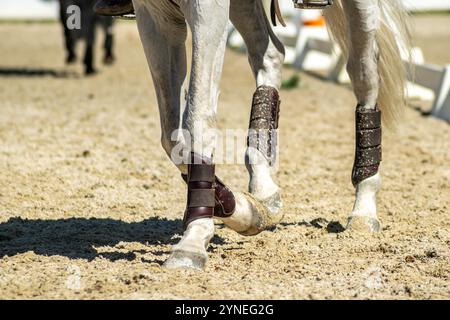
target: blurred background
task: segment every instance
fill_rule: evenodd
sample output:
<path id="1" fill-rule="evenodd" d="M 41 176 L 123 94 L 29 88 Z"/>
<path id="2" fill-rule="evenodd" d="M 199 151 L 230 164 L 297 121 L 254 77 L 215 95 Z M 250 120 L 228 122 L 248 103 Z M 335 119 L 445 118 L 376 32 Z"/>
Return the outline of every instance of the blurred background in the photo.
<path id="1" fill-rule="evenodd" d="M 408 87 L 408 94 L 411 100 L 425 103 L 425 111 L 433 114 L 445 120 L 449 119 L 450 111 L 442 107 L 445 103 L 450 105 L 450 96 L 446 102 L 450 84 L 450 80 L 446 80 L 450 60 L 448 46 L 450 18 L 450 0 L 430 0 L 424 1 L 402 0 L 413 16 L 413 65 L 418 67 L 415 74 L 411 76 L 411 82 Z M 290 0 L 281 1 L 282 9 L 288 23 L 286 28 L 276 26 L 275 31 L 285 44 L 287 49 L 286 64 L 293 66 L 297 70 L 317 72 L 332 81 L 344 84 L 349 82 L 338 48 L 330 42 L 320 10 L 295 10 Z M 85 75 L 95 74 L 97 70 L 95 59 L 102 60 L 104 65 L 112 65 L 115 60 L 114 48 L 113 19 L 97 17 L 85 17 L 93 15 L 90 9 L 96 1 L 86 0 L 79 2 L 84 4 L 83 30 L 71 31 L 64 29 L 62 24 L 63 37 L 60 41 L 64 48 L 63 59 L 67 65 L 75 65 L 78 59 L 83 64 Z M 52 23 L 68 18 L 64 14 L 65 8 L 60 9 L 60 3 L 67 7 L 70 1 L 46 0 L 1 0 L 0 5 L 0 23 L 15 23 L 18 29 L 20 23 Z M 229 47 L 245 52 L 245 46 L 239 35 L 230 24 Z M 286 86 L 298 84 L 297 77 L 287 79 Z M 103 35 L 97 36 L 94 30 L 102 28 Z M 77 46 L 77 42 L 84 42 L 84 47 Z M 98 50 L 95 50 L 95 43 L 98 43 Z M 121 21 L 121 24 L 131 24 Z M 20 32 L 14 34 L 20 37 Z M 405 52 L 405 58 L 410 54 Z M 264 0 L 267 4 L 271 0 Z M 52 40 L 57 41 L 56 37 Z"/>
<path id="2" fill-rule="evenodd" d="M 58 16 L 58 0 L 19 0 L 21 1 L 13 0 L 2 0 L 0 3 L 0 19 L 56 19 Z"/>

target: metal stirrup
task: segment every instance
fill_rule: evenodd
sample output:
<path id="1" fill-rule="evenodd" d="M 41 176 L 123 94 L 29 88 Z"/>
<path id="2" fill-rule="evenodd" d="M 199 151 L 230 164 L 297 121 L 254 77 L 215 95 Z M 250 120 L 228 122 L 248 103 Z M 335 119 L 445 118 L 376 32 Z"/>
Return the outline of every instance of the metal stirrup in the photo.
<path id="1" fill-rule="evenodd" d="M 333 0 L 293 0 L 295 8 L 306 9 L 323 9 L 329 6 L 333 5 Z"/>

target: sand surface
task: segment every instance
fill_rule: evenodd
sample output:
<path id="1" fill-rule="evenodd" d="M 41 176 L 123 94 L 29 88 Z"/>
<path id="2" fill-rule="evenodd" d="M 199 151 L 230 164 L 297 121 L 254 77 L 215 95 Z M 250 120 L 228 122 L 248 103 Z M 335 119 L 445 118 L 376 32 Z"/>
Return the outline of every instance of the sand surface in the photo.
<path id="1" fill-rule="evenodd" d="M 353 203 L 354 191 L 350 179 L 354 144 L 353 113 L 355 102 L 351 90 L 302 73 L 300 88 L 282 91 L 279 182 L 283 190 L 285 220 L 275 231 L 266 231 L 255 237 L 243 237 L 217 223 L 217 231 L 209 250 L 210 258 L 205 272 L 164 270 L 161 265 L 168 256 L 171 247 L 180 237 L 185 188 L 175 167 L 169 162 L 160 146 L 159 118 L 151 80 L 134 23 L 119 23 L 116 28 L 118 37 L 117 64 L 113 69 L 99 64 L 100 74 L 89 78 L 81 77 L 81 67 L 66 68 L 63 64 L 61 30 L 58 24 L 0 24 L 0 212 L 0 298 L 54 298 L 189 299 L 193 298 L 262 299 L 311 299 L 326 298 L 359 299 L 450 298 L 450 124 L 424 116 L 412 108 L 407 109 L 397 132 L 386 132 L 384 137 L 383 186 L 379 196 L 379 214 L 383 227 L 381 234 L 371 235 L 342 232 Z M 245 55 L 227 50 L 219 111 L 220 128 L 246 129 L 254 86 Z M 450 63 L 450 16 L 433 16 L 416 17 L 416 42 L 422 46 L 428 61 L 441 64 Z M 245 191 L 247 181 L 245 166 L 222 165 L 217 169 L 220 175 L 234 190 Z M 289 77 L 295 72 L 286 68 L 285 77 Z"/>

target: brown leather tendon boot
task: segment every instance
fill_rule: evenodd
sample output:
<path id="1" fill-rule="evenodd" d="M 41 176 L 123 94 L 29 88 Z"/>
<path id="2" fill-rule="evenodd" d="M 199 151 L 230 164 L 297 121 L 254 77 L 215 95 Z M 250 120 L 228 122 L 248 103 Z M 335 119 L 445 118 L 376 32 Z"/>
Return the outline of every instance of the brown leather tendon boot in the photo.
<path id="1" fill-rule="evenodd" d="M 121 16 L 135 13 L 134 10 L 133 4 L 131 0 L 98 0 L 94 7 L 94 12 L 100 15 L 111 16 Z"/>
<path id="2" fill-rule="evenodd" d="M 381 112 L 377 105 L 375 109 L 365 109 L 361 106 L 357 105 L 355 116 L 356 128 L 356 138 L 355 155 L 352 176 L 352 182 L 355 187 L 364 180 L 369 178 L 377 174 L 379 169 L 380 163 L 382 159 L 382 151 L 381 142 L 382 138 L 381 117 Z"/>
<path id="3" fill-rule="evenodd" d="M 193 221 L 198 219 L 211 218 L 214 216 L 215 198 L 214 184 L 215 180 L 215 167 L 211 159 L 202 159 L 206 161 L 197 162 L 196 160 L 197 156 L 193 153 L 191 155 L 191 162 L 188 166 L 188 173 L 187 182 L 188 186 L 186 210 L 183 221 L 184 230 L 186 230 L 188 225 Z"/>
<path id="4" fill-rule="evenodd" d="M 197 154 L 191 153 L 191 162 L 193 163 L 188 166 L 190 173 L 191 179 L 186 175 L 182 174 L 183 180 L 191 187 L 196 186 L 198 182 L 202 182 L 202 186 L 208 186 L 208 188 L 212 188 L 214 191 L 214 205 L 213 216 L 218 217 L 230 217 L 234 212 L 236 204 L 234 196 L 230 189 L 215 175 L 215 169 L 210 159 L 206 159 Z M 196 214 L 187 214 L 185 217 L 185 228 L 190 221 Z M 205 182 L 212 182 L 211 187 L 208 185 L 210 184 L 205 185 Z M 201 176 L 203 181 L 191 181 L 194 180 L 199 180 L 199 176 Z M 197 182 L 192 185 L 191 184 L 192 182 Z M 203 209 L 199 211 L 205 211 Z"/>
<path id="5" fill-rule="evenodd" d="M 215 200 L 214 217 L 225 218 L 230 217 L 234 213 L 236 205 L 236 201 L 234 195 L 230 189 L 215 175 L 214 191 L 215 189 Z M 188 176 L 182 173 L 182 179 L 187 183 Z"/>
<path id="6" fill-rule="evenodd" d="M 253 98 L 249 127 L 249 134 L 247 142 L 247 147 L 252 147 L 260 151 L 266 158 L 270 166 L 274 165 L 276 161 L 277 136 L 277 132 L 279 120 L 280 106 L 281 101 L 280 100 L 278 90 L 272 86 L 260 85 L 255 92 Z"/>

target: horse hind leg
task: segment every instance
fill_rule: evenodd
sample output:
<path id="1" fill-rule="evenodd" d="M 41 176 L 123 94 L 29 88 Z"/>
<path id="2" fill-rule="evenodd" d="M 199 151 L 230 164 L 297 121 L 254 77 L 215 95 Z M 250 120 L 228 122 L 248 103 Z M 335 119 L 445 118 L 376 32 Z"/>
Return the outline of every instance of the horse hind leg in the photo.
<path id="1" fill-rule="evenodd" d="M 186 144 L 192 152 L 187 172 L 188 195 L 184 221 L 185 231 L 181 240 L 173 249 L 171 257 L 166 261 L 165 266 L 170 268 L 191 267 L 202 269 L 207 259 L 206 247 L 214 233 L 213 217 L 220 213 L 226 214 L 218 216 L 240 234 L 250 235 L 258 233 L 266 229 L 270 221 L 266 209 L 250 195 L 238 193 L 234 194 L 215 176 L 214 159 L 215 139 L 214 135 L 204 134 L 212 129 L 216 129 L 216 113 L 220 81 L 225 50 L 229 12 L 229 0 L 222 0 L 214 2 L 199 0 L 181 2 L 180 6 L 192 31 L 193 53 L 191 78 L 188 97 L 183 116 L 183 129 L 189 133 L 190 141 L 184 140 Z M 234 225 L 236 221 L 240 222 Z"/>
<path id="2" fill-rule="evenodd" d="M 113 51 L 114 42 L 113 23 L 114 23 L 113 18 L 109 17 L 102 17 L 101 22 L 105 35 L 104 42 L 104 47 L 103 45 L 104 52 L 103 63 L 107 65 L 112 65 L 115 61 L 115 57 Z"/>
<path id="3" fill-rule="evenodd" d="M 83 60 L 85 68 L 85 75 L 92 75 L 96 73 L 96 70 L 94 66 L 94 59 L 95 39 L 96 35 L 95 24 L 95 18 L 92 13 L 92 16 L 86 17 L 85 20 L 90 20 L 86 24 L 85 28 L 81 31 L 85 34 L 85 49 L 84 60 Z M 85 12 L 82 14 L 91 14 Z"/>
<path id="4" fill-rule="evenodd" d="M 184 16 L 172 7 L 162 7 L 155 5 L 151 2 L 135 1 L 134 4 L 138 28 L 143 47 L 152 76 L 157 97 L 160 116 L 161 132 L 161 143 L 168 156 L 177 166 L 183 174 L 187 173 L 187 166 L 182 163 L 182 159 L 175 159 L 173 152 L 174 148 L 178 146 L 185 147 L 183 136 L 177 133 L 180 127 L 181 113 L 184 91 L 183 84 L 186 77 L 186 51 L 185 44 L 187 33 L 187 29 Z M 199 219 L 189 223 L 186 227 L 182 238 L 179 243 L 172 247 L 171 254 L 163 266 L 167 268 L 187 268 L 202 269 L 207 261 L 206 247 L 214 233 L 214 225 L 212 219 Z M 174 134 L 180 139 L 172 140 Z"/>
<path id="5" fill-rule="evenodd" d="M 377 105 L 379 90 L 378 55 L 379 51 L 376 39 L 376 32 L 379 27 L 380 11 L 377 0 L 364 1 L 358 0 L 343 1 L 343 6 L 347 19 L 350 43 L 349 48 L 349 58 L 347 68 L 358 103 L 355 116 L 356 124 L 356 135 L 355 158 L 352 174 L 352 181 L 356 189 L 356 199 L 352 212 L 349 217 L 347 228 L 368 230 L 375 232 L 380 230 L 380 223 L 377 216 L 376 196 L 381 186 L 381 178 L 378 171 L 381 159 L 381 112 Z"/>
<path id="6" fill-rule="evenodd" d="M 176 21 L 175 25 L 185 24 L 184 17 L 192 30 L 193 53 L 192 66 L 189 90 L 182 119 L 183 134 L 180 145 L 189 153 L 188 166 L 178 163 L 179 170 L 188 176 L 186 180 L 188 186 L 186 210 L 183 222 L 184 232 L 181 240 L 172 249 L 171 255 L 164 265 L 167 268 L 186 268 L 203 269 L 208 257 L 206 249 L 214 233 L 215 177 L 213 157 L 215 144 L 214 136 L 204 133 L 215 128 L 217 102 L 225 48 L 229 5 L 228 0 L 213 1 L 194 0 L 192 1 L 178 1 L 179 8 L 168 2 L 161 3 L 161 6 L 155 6 L 150 2 L 145 3 L 149 8 L 143 10 L 138 0 L 134 2 L 142 40 L 149 46 L 152 41 L 156 46 L 146 50 L 147 57 L 160 56 L 156 59 L 172 59 L 167 70 L 161 63 L 155 64 L 149 59 L 156 87 L 167 85 L 168 93 L 179 95 L 179 90 L 170 83 L 162 83 L 159 77 L 166 77 L 177 70 L 175 61 L 185 61 L 185 57 L 173 51 L 173 47 L 180 47 L 178 40 L 179 34 L 177 29 L 167 27 Z M 161 44 L 155 40 L 151 27 L 154 23 L 163 34 L 161 41 L 168 44 L 166 48 L 161 48 Z M 180 110 L 173 110 L 161 117 L 171 118 L 172 126 L 180 120 Z M 174 144 L 164 141 L 166 152 L 170 152 L 171 158 L 174 162 L 173 154 Z M 173 95 L 158 95 L 158 100 L 173 99 Z M 162 127 L 167 122 L 163 118 Z M 184 29 L 184 39 L 187 34 Z M 157 72 L 158 78 L 154 77 Z"/>
<path id="7" fill-rule="evenodd" d="M 64 38 L 64 42 L 66 50 L 66 61 L 65 59 L 66 64 L 71 64 L 75 63 L 77 58 L 75 48 L 75 44 L 74 31 L 69 29 L 67 25 L 67 21 L 68 17 L 67 10 L 68 4 L 64 1 L 60 1 L 60 20 L 63 27 Z"/>
<path id="8" fill-rule="evenodd" d="M 281 219 L 281 201 L 278 187 L 272 177 L 277 148 L 275 143 L 278 120 L 279 104 L 278 89 L 281 83 L 281 68 L 284 57 L 284 50 L 282 45 L 274 35 L 266 18 L 262 7 L 259 1 L 243 1 L 232 0 L 230 4 L 230 19 L 242 34 L 247 43 L 249 51 L 249 58 L 257 83 L 257 89 L 254 94 L 251 121 L 249 131 L 249 144 L 246 155 L 246 165 L 250 175 L 249 193 L 232 193 L 221 181 L 216 178 L 216 185 L 221 184 L 220 188 L 224 192 L 216 192 L 219 205 L 225 203 L 235 210 L 219 210 L 227 215 L 217 215 L 228 227 L 243 235 L 250 236 L 255 235 L 277 224 Z"/>

